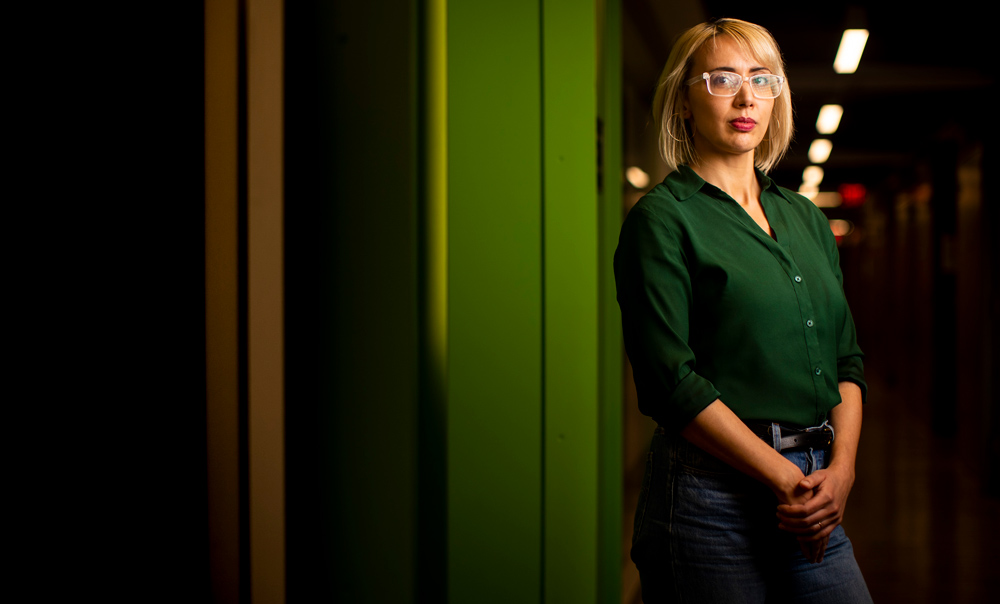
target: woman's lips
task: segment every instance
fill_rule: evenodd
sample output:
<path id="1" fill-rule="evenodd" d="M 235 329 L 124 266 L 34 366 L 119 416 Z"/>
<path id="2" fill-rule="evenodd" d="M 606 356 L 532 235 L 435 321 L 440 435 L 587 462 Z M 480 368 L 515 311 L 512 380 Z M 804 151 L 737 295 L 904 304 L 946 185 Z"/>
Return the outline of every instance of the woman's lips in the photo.
<path id="1" fill-rule="evenodd" d="M 752 130 L 756 124 L 756 121 L 750 118 L 740 117 L 729 122 L 735 129 L 746 132 Z"/>

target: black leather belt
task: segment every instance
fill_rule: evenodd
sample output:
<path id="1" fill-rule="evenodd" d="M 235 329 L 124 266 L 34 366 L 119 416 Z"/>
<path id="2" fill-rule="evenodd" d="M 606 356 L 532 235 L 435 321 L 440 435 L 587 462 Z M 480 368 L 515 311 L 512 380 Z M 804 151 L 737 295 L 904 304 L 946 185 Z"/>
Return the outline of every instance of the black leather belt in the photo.
<path id="1" fill-rule="evenodd" d="M 777 424 L 780 435 L 779 446 L 774 448 L 778 451 L 796 451 L 812 449 L 829 449 L 834 439 L 834 430 L 827 424 L 812 428 L 798 428 Z M 749 421 L 745 424 L 759 437 L 770 446 L 774 446 L 773 425 L 762 421 Z"/>

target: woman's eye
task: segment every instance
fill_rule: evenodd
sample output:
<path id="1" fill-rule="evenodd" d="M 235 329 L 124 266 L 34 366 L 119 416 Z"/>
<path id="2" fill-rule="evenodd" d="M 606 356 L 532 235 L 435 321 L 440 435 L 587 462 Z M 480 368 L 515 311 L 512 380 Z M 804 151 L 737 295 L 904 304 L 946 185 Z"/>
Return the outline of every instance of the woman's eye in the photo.
<path id="1" fill-rule="evenodd" d="M 756 76 L 751 79 L 751 84 L 755 86 L 764 86 L 768 85 L 769 81 L 769 77 L 762 75 Z"/>
<path id="2" fill-rule="evenodd" d="M 732 86 L 735 80 L 731 74 L 717 74 L 712 76 L 712 83 L 719 86 Z"/>

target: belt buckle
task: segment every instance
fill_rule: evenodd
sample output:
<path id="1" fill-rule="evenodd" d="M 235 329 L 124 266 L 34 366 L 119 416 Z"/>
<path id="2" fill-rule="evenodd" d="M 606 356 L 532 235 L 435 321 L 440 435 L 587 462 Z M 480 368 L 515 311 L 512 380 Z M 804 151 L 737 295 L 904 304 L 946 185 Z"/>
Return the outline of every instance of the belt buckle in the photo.
<path id="1" fill-rule="evenodd" d="M 819 427 L 820 431 L 826 436 L 826 446 L 830 447 L 835 439 L 835 432 L 832 426 L 830 425 L 828 419 Z"/>
<path id="2" fill-rule="evenodd" d="M 827 420 L 824 423 L 819 426 L 808 428 L 804 430 L 805 433 L 810 435 L 814 434 L 818 435 L 822 434 L 826 437 L 822 446 L 827 447 L 831 446 L 835 436 L 834 430 Z"/>

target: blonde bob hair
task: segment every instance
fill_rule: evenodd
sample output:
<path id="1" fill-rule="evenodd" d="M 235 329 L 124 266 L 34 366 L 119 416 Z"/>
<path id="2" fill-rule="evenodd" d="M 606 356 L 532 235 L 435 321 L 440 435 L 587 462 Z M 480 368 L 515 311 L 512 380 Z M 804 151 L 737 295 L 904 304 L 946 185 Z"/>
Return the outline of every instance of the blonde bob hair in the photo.
<path id="1" fill-rule="evenodd" d="M 683 33 L 675 43 L 659 80 L 654 97 L 653 110 L 659 129 L 659 151 L 671 173 L 680 165 L 694 163 L 698 160 L 689 125 L 681 115 L 688 88 L 686 83 L 692 76 L 689 72 L 694 55 L 703 44 L 724 34 L 735 41 L 742 51 L 773 73 L 785 76 L 784 64 L 777 44 L 771 34 L 763 27 L 737 19 L 720 19 L 695 26 Z M 780 94 L 775 100 L 767 132 L 754 152 L 754 165 L 765 172 L 770 171 L 786 153 L 793 135 L 793 121 L 789 86 L 787 78 Z"/>

